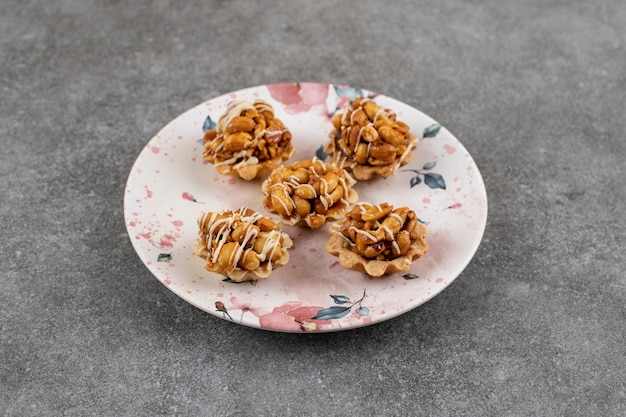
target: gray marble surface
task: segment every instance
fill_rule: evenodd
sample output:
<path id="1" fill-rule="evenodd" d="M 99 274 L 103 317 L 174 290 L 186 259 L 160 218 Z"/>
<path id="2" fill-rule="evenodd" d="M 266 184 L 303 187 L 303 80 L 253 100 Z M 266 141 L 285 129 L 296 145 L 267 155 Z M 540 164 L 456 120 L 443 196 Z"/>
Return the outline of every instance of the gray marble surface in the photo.
<path id="1" fill-rule="evenodd" d="M 625 351 L 626 203 L 626 9 L 622 0 L 576 1 L 314 1 L 79 1 L 7 0 L 0 2 L 0 253 L 0 414 L 7 416 L 89 415 L 326 416 L 370 415 L 495 416 L 626 416 Z M 281 334 L 234 325 L 195 308 L 173 294 L 150 274 L 133 250 L 123 219 L 124 186 L 133 162 L 148 140 L 163 126 L 184 111 L 215 96 L 249 86 L 287 81 L 316 81 L 342 83 L 378 91 L 412 105 L 438 120 L 461 140 L 481 169 L 491 206 L 484 239 L 472 262 L 456 281 L 433 300 L 397 318 L 370 327 L 330 334 Z"/>

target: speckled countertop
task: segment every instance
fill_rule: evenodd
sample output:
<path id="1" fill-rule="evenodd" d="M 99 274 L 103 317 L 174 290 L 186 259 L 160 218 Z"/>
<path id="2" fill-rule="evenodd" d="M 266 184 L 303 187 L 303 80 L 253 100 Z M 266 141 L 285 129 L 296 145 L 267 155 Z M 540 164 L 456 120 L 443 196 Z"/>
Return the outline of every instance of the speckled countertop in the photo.
<path id="1" fill-rule="evenodd" d="M 620 0 L 543 2 L 539 1 L 318 2 L 170 1 L 8 1 L 0 3 L 0 203 L 2 268 L 0 274 L 0 407 L 4 416 L 69 415 L 344 416 L 348 415 L 517 416 L 621 416 L 626 414 L 626 254 L 625 188 L 626 10 Z M 133 163 L 150 138 L 182 112 L 214 97 L 249 86 L 292 81 L 332 82 L 362 87 L 393 97 L 432 116 L 460 139 L 480 168 L 489 198 L 489 215 L 482 243 L 466 270 L 442 293 L 412 311 L 382 323 L 343 332 L 316 334 L 277 333 L 237 325 L 202 311 L 176 296 L 150 274 L 133 249 L 123 214 L 124 187 Z"/>

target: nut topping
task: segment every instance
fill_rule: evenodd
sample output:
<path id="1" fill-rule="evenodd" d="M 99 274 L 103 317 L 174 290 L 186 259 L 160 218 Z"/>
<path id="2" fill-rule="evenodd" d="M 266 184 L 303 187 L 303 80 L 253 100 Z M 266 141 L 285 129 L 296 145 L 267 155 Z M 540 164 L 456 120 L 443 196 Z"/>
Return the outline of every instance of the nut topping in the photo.
<path id="1" fill-rule="evenodd" d="M 361 97 L 354 100 L 350 106 L 341 113 L 336 114 L 332 119 L 334 129 L 330 135 L 330 142 L 323 148 L 327 154 L 331 155 L 335 164 L 347 170 L 358 180 L 367 180 L 377 177 L 386 177 L 394 174 L 399 167 L 408 163 L 412 158 L 412 151 L 418 144 L 417 138 L 409 132 L 409 128 L 405 123 L 396 120 L 396 115 L 391 111 L 380 107 L 369 98 Z"/>
<path id="2" fill-rule="evenodd" d="M 328 252 L 339 257 L 340 264 L 346 268 L 364 272 L 375 277 L 408 270 L 411 265 L 412 261 L 420 257 L 426 252 L 428 247 L 424 239 L 427 234 L 425 226 L 418 221 L 415 213 L 407 207 L 402 207 L 395 209 L 387 203 L 375 205 L 367 203 L 360 203 L 353 206 L 346 214 L 345 219 L 332 225 L 329 230 L 332 235 L 325 248 Z"/>
<path id="3" fill-rule="evenodd" d="M 262 188 L 265 195 L 264 206 L 269 210 L 280 214 L 282 221 L 287 224 L 294 225 L 302 221 L 312 228 L 317 228 L 323 225 L 327 219 L 335 219 L 343 217 L 349 205 L 357 201 L 357 193 L 352 188 L 355 182 L 353 178 L 342 169 L 331 164 L 315 159 L 301 161 L 274 169 L 267 180 L 263 183 Z"/>
<path id="4" fill-rule="evenodd" d="M 229 104 L 226 111 L 220 118 L 215 129 L 206 132 L 203 139 L 204 143 L 203 159 L 213 164 L 218 172 L 229 175 L 234 175 L 246 180 L 250 180 L 267 175 L 273 169 L 292 156 L 294 151 L 291 141 L 291 133 L 274 114 L 273 107 L 264 101 L 258 99 L 252 103 L 241 101 L 234 101 Z"/>
<path id="5" fill-rule="evenodd" d="M 287 250 L 293 243 L 289 236 L 280 230 L 280 225 L 259 213 L 251 209 L 243 207 L 236 211 L 227 210 L 217 213 L 210 212 L 204 213 L 198 218 L 199 234 L 200 238 L 195 247 L 194 253 L 206 261 L 205 268 L 209 271 L 225 275 L 237 282 L 266 278 L 273 270 L 285 264 L 290 259 Z"/>

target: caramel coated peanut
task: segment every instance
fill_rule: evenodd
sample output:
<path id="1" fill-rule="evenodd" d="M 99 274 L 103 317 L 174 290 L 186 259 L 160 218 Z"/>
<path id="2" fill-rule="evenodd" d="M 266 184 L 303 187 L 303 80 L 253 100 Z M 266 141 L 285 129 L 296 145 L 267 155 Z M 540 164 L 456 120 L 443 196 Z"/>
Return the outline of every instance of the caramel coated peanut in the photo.
<path id="1" fill-rule="evenodd" d="M 213 152 L 223 143 L 224 139 L 224 137 L 222 136 L 216 136 L 211 142 L 205 149 L 206 152 L 209 148 L 211 152 Z"/>
<path id="2" fill-rule="evenodd" d="M 410 211 L 408 207 L 401 207 L 394 210 L 393 213 L 401 217 L 403 225 L 405 223 Z"/>
<path id="3" fill-rule="evenodd" d="M 374 127 L 378 130 L 382 127 L 385 126 L 394 127 L 394 122 L 391 120 L 387 118 L 380 118 L 374 123 Z"/>
<path id="4" fill-rule="evenodd" d="M 379 134 L 375 127 L 369 125 L 364 127 L 363 127 L 361 131 L 361 138 L 367 142 L 374 142 L 379 139 Z"/>
<path id="5" fill-rule="evenodd" d="M 355 125 L 364 126 L 369 123 L 370 120 L 364 110 L 360 108 L 358 108 L 352 112 L 350 116 L 351 124 Z"/>
<path id="6" fill-rule="evenodd" d="M 333 204 L 339 201 L 340 201 L 341 198 L 344 197 L 344 188 L 340 186 L 337 186 L 330 194 L 330 196 L 333 202 Z"/>
<path id="7" fill-rule="evenodd" d="M 319 202 L 323 204 L 325 208 L 325 214 L 328 215 L 329 210 L 330 210 L 334 203 L 333 199 L 332 198 L 329 194 L 324 194 L 326 195 L 321 195 L 319 198 Z"/>
<path id="8" fill-rule="evenodd" d="M 337 175 L 333 172 L 328 172 L 321 177 L 320 192 L 322 194 L 329 194 L 334 191 L 337 187 L 339 179 Z"/>
<path id="9" fill-rule="evenodd" d="M 270 175 L 268 179 L 270 184 L 272 185 L 281 183 L 282 181 L 282 172 L 277 170 L 274 170 Z"/>
<path id="10" fill-rule="evenodd" d="M 277 225 L 274 221 L 268 218 L 264 217 L 258 220 L 257 220 L 255 224 L 259 228 L 261 232 L 269 232 L 275 229 Z"/>
<path id="11" fill-rule="evenodd" d="M 355 153 L 355 159 L 357 163 L 363 165 L 367 164 L 368 160 L 368 148 L 367 144 L 363 143 L 360 143 L 357 148 L 357 149 Z"/>
<path id="12" fill-rule="evenodd" d="M 393 235 L 396 235 L 401 229 L 406 220 L 408 212 L 408 208 L 404 207 L 396 209 L 393 213 L 400 217 L 401 221 L 395 216 L 387 216 L 382 222 L 381 230 L 385 227 L 389 229 Z"/>
<path id="13" fill-rule="evenodd" d="M 312 162 L 311 167 L 312 170 L 319 175 L 322 175 L 326 173 L 327 169 L 326 165 L 323 161 L 316 160 Z"/>
<path id="14" fill-rule="evenodd" d="M 259 139 L 255 141 L 255 147 L 260 150 L 261 150 L 265 149 L 267 142 L 263 139 Z"/>
<path id="15" fill-rule="evenodd" d="M 368 157 L 368 164 L 374 166 L 387 166 L 393 163 L 393 160 L 381 160 L 370 157 L 369 159 Z"/>
<path id="16" fill-rule="evenodd" d="M 322 215 L 326 215 L 328 212 L 328 204 L 324 205 L 321 200 L 322 198 L 327 198 L 324 196 L 319 196 L 321 197 L 314 200 L 313 201 L 313 206 L 314 212 Z M 326 199 L 324 200 L 327 201 Z"/>
<path id="17" fill-rule="evenodd" d="M 233 269 L 235 265 L 234 260 L 234 254 L 240 247 L 239 243 L 235 242 L 226 242 L 222 247 L 217 260 L 216 264 L 218 271 L 229 271 Z"/>
<path id="18" fill-rule="evenodd" d="M 315 213 L 310 215 L 309 220 L 309 224 L 311 228 L 317 228 L 322 226 L 325 222 L 325 216 L 320 214 Z"/>
<path id="19" fill-rule="evenodd" d="M 405 123 L 401 121 L 396 121 L 396 130 L 400 132 L 405 135 L 409 132 L 409 126 Z"/>
<path id="20" fill-rule="evenodd" d="M 236 132 L 225 137 L 224 141 L 223 148 L 226 151 L 236 152 L 245 149 L 247 143 L 252 140 L 251 134 L 244 132 Z"/>
<path id="21" fill-rule="evenodd" d="M 206 143 L 213 140 L 217 137 L 217 133 L 216 129 L 214 129 L 206 131 L 203 137 L 203 143 Z"/>
<path id="22" fill-rule="evenodd" d="M 316 195 L 320 195 L 321 193 L 321 178 L 319 174 L 318 174 L 314 171 L 312 171 L 310 177 L 308 185 L 312 186 L 315 191 Z"/>
<path id="23" fill-rule="evenodd" d="M 296 178 L 297 180 L 300 184 L 304 184 L 308 183 L 310 177 L 309 172 L 308 170 L 304 168 L 300 168 L 300 169 L 295 170 L 291 176 Z"/>
<path id="24" fill-rule="evenodd" d="M 359 253 L 364 254 L 368 247 L 369 246 L 378 243 L 365 235 L 361 233 L 357 233 L 355 239 L 355 247 Z"/>
<path id="25" fill-rule="evenodd" d="M 311 210 L 311 205 L 308 200 L 297 196 L 298 195 L 293 195 L 293 199 L 295 206 L 294 211 L 295 209 L 296 214 L 303 218 L 310 214 Z"/>
<path id="26" fill-rule="evenodd" d="M 363 96 L 360 96 L 353 100 L 352 103 L 353 108 L 357 108 L 362 107 L 362 105 L 365 101 L 369 101 L 370 100 Z"/>
<path id="27" fill-rule="evenodd" d="M 234 241 L 237 241 L 238 243 L 242 243 L 248 233 L 250 233 L 254 236 L 258 234 L 259 228 L 256 226 L 249 223 L 242 223 L 233 230 L 230 235 Z"/>
<path id="28" fill-rule="evenodd" d="M 247 109 L 241 114 L 239 115 L 247 117 L 254 118 L 259 115 L 259 113 L 257 109 Z"/>
<path id="29" fill-rule="evenodd" d="M 285 168 L 285 169 L 281 171 L 281 180 L 284 181 L 288 181 L 289 177 L 295 174 L 293 170 L 289 168 Z"/>
<path id="30" fill-rule="evenodd" d="M 389 126 L 381 126 L 378 130 L 380 137 L 382 137 L 384 141 L 388 143 L 396 146 L 404 143 L 404 136 L 399 132 L 395 130 Z"/>
<path id="31" fill-rule="evenodd" d="M 409 233 L 411 239 L 414 240 L 418 238 L 418 236 L 414 229 L 417 227 L 418 222 L 416 216 L 414 212 L 410 212 L 408 215 L 407 220 L 403 228 L 405 230 Z"/>
<path id="32" fill-rule="evenodd" d="M 296 187 L 294 191 L 294 196 L 297 196 L 304 199 L 311 199 L 316 198 L 317 194 L 315 190 L 312 186 L 306 185 L 301 185 L 297 187 Z"/>
<path id="33" fill-rule="evenodd" d="M 302 161 L 298 161 L 291 165 L 292 169 L 296 170 L 302 168 L 307 168 L 311 167 L 312 163 L 312 160 L 300 160 Z"/>
<path id="34" fill-rule="evenodd" d="M 380 219 L 381 218 L 386 216 L 393 211 L 393 206 L 384 203 L 380 205 L 381 209 L 379 210 L 377 206 L 373 206 L 366 211 L 366 212 L 362 214 L 362 219 L 367 222 L 372 222 Z"/>
<path id="35" fill-rule="evenodd" d="M 361 206 L 359 205 L 354 205 L 346 215 L 347 218 L 355 220 L 354 221 L 354 222 L 358 222 L 362 221 L 362 215 Z"/>
<path id="36" fill-rule="evenodd" d="M 260 264 L 260 260 L 257 254 L 252 250 L 246 250 L 241 258 L 239 262 L 239 266 L 244 269 L 248 270 L 253 271 L 259 268 Z"/>
<path id="37" fill-rule="evenodd" d="M 285 188 L 278 186 L 273 186 L 270 191 L 270 200 L 273 207 L 279 214 L 286 217 L 290 216 L 293 211 L 293 202 Z"/>
<path id="38" fill-rule="evenodd" d="M 373 121 L 376 117 L 381 108 L 371 100 L 364 100 L 362 107 L 365 112 L 366 113 L 368 118 Z"/>
<path id="39" fill-rule="evenodd" d="M 240 116 L 235 116 L 229 123 L 224 130 L 225 135 L 231 134 L 237 132 L 248 132 L 254 129 L 256 124 L 254 119 L 250 117 Z"/>
<path id="40" fill-rule="evenodd" d="M 370 159 L 374 159 L 388 164 L 395 160 L 395 147 L 388 143 L 384 142 L 380 143 L 371 144 L 369 153 Z"/>
<path id="41" fill-rule="evenodd" d="M 402 156 L 406 150 L 407 146 L 406 147 L 403 143 L 402 145 L 400 145 L 395 148 L 396 150 L 396 155 L 398 156 Z"/>
<path id="42" fill-rule="evenodd" d="M 257 253 L 262 253 L 265 246 L 267 242 L 267 238 L 259 236 L 254 241 L 252 249 Z"/>
<path id="43" fill-rule="evenodd" d="M 273 132 L 282 131 L 284 127 L 280 120 L 275 118 L 269 119 L 266 118 L 266 130 L 269 132 Z"/>
<path id="44" fill-rule="evenodd" d="M 359 134 L 360 128 L 358 125 L 354 125 L 350 127 L 350 128 L 347 135 L 347 140 L 348 146 L 352 149 L 353 149 L 357 146 L 357 142 Z"/>
<path id="45" fill-rule="evenodd" d="M 399 249 L 399 253 L 397 254 L 394 253 L 395 256 L 405 255 L 411 244 L 411 239 L 409 234 L 406 230 L 402 230 L 396 234 L 395 239 Z M 395 253 L 395 247 L 394 250 Z"/>
<path id="46" fill-rule="evenodd" d="M 331 119 L 334 128 L 338 131 L 341 129 L 341 125 L 342 113 L 337 113 L 332 117 L 332 121 Z"/>
<path id="47" fill-rule="evenodd" d="M 266 127 L 266 122 L 264 117 L 260 116 L 254 118 L 256 124 L 254 128 L 254 132 L 253 133 L 255 138 L 261 136 L 264 131 L 265 131 Z"/>
<path id="48" fill-rule="evenodd" d="M 381 254 L 386 248 L 385 242 L 384 241 L 380 241 L 373 244 L 367 246 L 363 252 L 363 255 L 368 258 L 374 258 Z"/>
<path id="49" fill-rule="evenodd" d="M 262 147 L 258 152 L 258 158 L 261 160 L 266 160 L 270 159 L 269 153 L 266 147 Z"/>
<path id="50" fill-rule="evenodd" d="M 273 112 L 268 109 L 262 109 L 264 110 L 259 110 L 259 115 L 260 115 L 268 122 L 275 119 L 275 116 Z"/>
<path id="51" fill-rule="evenodd" d="M 271 262 L 275 262 L 279 260 L 282 256 L 282 242 L 281 244 L 277 244 L 272 250 L 272 251 L 268 253 L 268 257 Z"/>

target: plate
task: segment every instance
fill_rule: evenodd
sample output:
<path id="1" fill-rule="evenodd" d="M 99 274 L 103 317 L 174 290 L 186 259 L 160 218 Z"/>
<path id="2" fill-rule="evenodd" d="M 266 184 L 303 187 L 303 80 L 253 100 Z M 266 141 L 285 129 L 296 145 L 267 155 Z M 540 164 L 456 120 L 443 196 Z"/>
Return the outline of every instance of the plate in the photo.
<path id="1" fill-rule="evenodd" d="M 170 290 L 191 304 L 217 317 L 247 326 L 282 332 L 326 332 L 357 328 L 390 319 L 412 310 L 432 298 L 453 282 L 470 262 L 481 241 L 487 218 L 487 199 L 483 181 L 475 162 L 459 140 L 429 116 L 395 99 L 366 90 L 333 84 L 311 83 L 294 83 L 257 86 L 230 93 L 210 100 L 187 111 L 168 124 L 149 141 L 136 160 L 129 175 L 124 195 L 124 214 L 128 234 L 139 257 L 154 276 Z M 283 226 L 294 242 L 288 264 L 273 271 L 269 278 L 253 282 L 235 283 L 223 276 L 206 271 L 203 260 L 192 254 L 198 231 L 197 218 L 203 212 L 246 206 L 277 218 L 263 209 L 262 180 L 248 182 L 222 175 L 202 160 L 202 138 L 205 130 L 212 128 L 230 101 L 262 99 L 273 105 L 275 113 L 292 132 L 295 154 L 288 162 L 325 156 L 322 149 L 332 128 L 331 117 L 359 96 L 369 96 L 379 105 L 393 110 L 420 140 L 411 163 L 403 167 L 392 177 L 357 183 L 358 200 L 375 203 L 388 202 L 395 206 L 409 206 L 428 229 L 429 252 L 413 263 L 409 271 L 380 278 L 371 278 L 364 274 L 343 269 L 334 257 L 323 249 L 328 236 L 327 225 L 317 230 Z"/>

